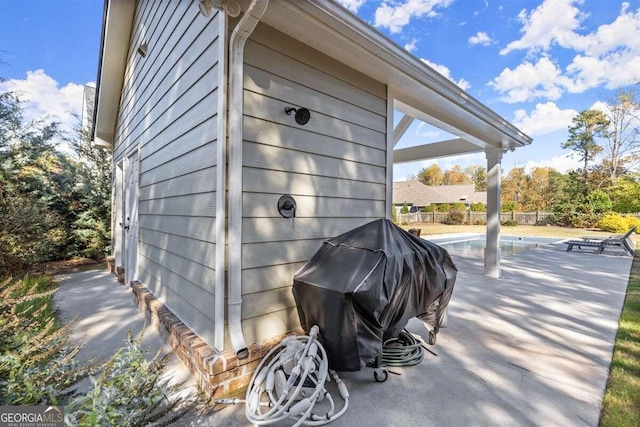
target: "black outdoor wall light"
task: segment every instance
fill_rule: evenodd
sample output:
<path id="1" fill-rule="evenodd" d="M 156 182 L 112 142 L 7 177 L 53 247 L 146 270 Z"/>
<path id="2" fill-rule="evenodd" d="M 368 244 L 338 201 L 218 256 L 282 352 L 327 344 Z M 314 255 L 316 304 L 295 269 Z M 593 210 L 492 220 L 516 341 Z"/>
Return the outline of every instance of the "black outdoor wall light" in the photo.
<path id="1" fill-rule="evenodd" d="M 295 112 L 295 120 L 297 124 L 301 125 L 305 125 L 309 122 L 310 118 L 310 112 L 308 109 L 304 108 L 298 108 L 298 109 L 291 107 L 286 107 L 285 109 L 285 113 L 290 116 L 291 112 Z"/>
<path id="2" fill-rule="evenodd" d="M 278 210 L 282 217 L 286 218 L 290 218 L 295 217 L 295 213 L 297 208 L 296 200 L 290 195 L 287 194 L 280 197 L 278 201 Z"/>

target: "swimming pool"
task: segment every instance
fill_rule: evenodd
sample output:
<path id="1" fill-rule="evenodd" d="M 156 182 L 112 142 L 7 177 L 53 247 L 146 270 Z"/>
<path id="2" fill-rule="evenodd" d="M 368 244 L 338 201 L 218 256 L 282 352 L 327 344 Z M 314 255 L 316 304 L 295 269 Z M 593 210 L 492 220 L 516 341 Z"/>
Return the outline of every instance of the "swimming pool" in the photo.
<path id="1" fill-rule="evenodd" d="M 435 237 L 426 239 L 441 246 L 448 250 L 451 254 L 467 256 L 483 256 L 486 238 L 484 234 L 475 234 L 471 235 L 451 236 L 441 238 Z M 533 249 L 543 245 L 558 242 L 562 240 L 558 238 L 552 238 L 525 236 L 521 236 L 501 235 L 500 243 L 501 253 L 502 256 L 507 256 L 524 251 Z"/>

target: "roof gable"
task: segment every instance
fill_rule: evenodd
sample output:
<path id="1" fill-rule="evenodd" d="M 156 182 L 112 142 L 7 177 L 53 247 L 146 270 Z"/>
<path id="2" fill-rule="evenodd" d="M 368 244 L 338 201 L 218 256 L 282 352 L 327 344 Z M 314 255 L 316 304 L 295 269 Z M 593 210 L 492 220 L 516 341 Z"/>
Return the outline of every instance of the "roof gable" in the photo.
<path id="1" fill-rule="evenodd" d="M 486 192 L 476 192 L 474 184 L 462 185 L 454 185 L 428 186 L 417 180 L 411 180 L 394 182 L 393 187 L 393 204 L 402 204 L 406 203 L 418 206 L 427 206 L 433 203 L 482 203 L 486 204 Z"/>

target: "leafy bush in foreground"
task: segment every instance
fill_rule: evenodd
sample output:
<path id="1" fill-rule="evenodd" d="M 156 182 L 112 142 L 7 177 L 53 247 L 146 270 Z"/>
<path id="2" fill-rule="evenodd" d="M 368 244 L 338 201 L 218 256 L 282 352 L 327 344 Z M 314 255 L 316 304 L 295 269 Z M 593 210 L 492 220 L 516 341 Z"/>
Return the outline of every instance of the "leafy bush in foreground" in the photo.
<path id="1" fill-rule="evenodd" d="M 55 315 L 53 304 L 53 294 L 57 291 L 49 277 L 35 278 L 25 277 L 20 280 L 5 279 L 0 284 L 0 405 L 24 405 L 59 404 L 75 392 L 70 388 L 89 374 L 93 368 L 92 364 L 79 365 L 73 360 L 81 346 L 69 346 L 68 341 L 73 321 L 62 328 Z"/>
<path id="2" fill-rule="evenodd" d="M 66 407 L 65 421 L 68 425 L 79 426 L 93 426 L 114 425 L 126 427 L 146 426 L 152 423 L 167 425 L 174 423 L 190 409 L 190 405 L 181 398 L 169 397 L 173 394 L 183 388 L 183 384 L 169 386 L 170 378 L 163 378 L 167 362 L 172 353 L 162 356 L 160 349 L 151 360 L 147 360 L 148 351 L 142 349 L 140 344 L 144 330 L 134 339 L 129 331 L 127 338 L 127 346 L 119 350 L 103 365 L 101 374 L 96 377 L 90 377 L 93 388 L 85 395 L 75 397 Z"/>

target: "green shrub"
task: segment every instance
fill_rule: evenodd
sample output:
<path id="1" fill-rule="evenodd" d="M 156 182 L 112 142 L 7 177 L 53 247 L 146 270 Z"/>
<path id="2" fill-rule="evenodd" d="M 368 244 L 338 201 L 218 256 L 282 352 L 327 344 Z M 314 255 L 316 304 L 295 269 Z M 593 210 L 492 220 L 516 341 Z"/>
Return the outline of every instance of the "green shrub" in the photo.
<path id="1" fill-rule="evenodd" d="M 110 233 L 107 225 L 102 219 L 96 216 L 96 212 L 92 211 L 85 211 L 79 215 L 74 224 L 76 228 L 74 231 L 75 238 L 79 241 L 81 248 L 80 254 L 85 257 L 96 259 L 101 259 L 105 257 L 110 249 Z"/>
<path id="2" fill-rule="evenodd" d="M 453 203 L 451 206 L 451 210 L 458 211 L 466 211 L 466 206 L 464 203 L 458 202 L 457 203 Z"/>
<path id="3" fill-rule="evenodd" d="M 437 206 L 435 204 L 432 204 L 425 206 L 423 209 L 424 212 L 433 212 L 437 210 Z"/>
<path id="4" fill-rule="evenodd" d="M 68 341 L 73 321 L 62 328 L 56 317 L 53 302 L 53 295 L 57 289 L 48 277 L 35 278 L 25 277 L 20 280 L 6 279 L 0 283 L 0 338 L 0 405 L 25 405 L 58 404 L 73 394 L 72 387 L 94 370 L 93 362 L 82 365 L 75 363 L 74 358 L 81 346 L 69 346 Z"/>
<path id="5" fill-rule="evenodd" d="M 169 385 L 170 378 L 164 375 L 167 363 L 172 353 L 161 355 L 160 349 L 151 360 L 147 360 L 148 351 L 143 350 L 140 345 L 144 330 L 135 339 L 128 331 L 126 347 L 117 351 L 103 366 L 101 374 L 91 378 L 92 388 L 86 395 L 78 396 L 71 400 L 66 407 L 65 424 L 77 426 L 130 426 L 167 425 L 174 423 L 188 411 L 192 404 L 176 396 L 176 392 L 184 388 L 184 384 Z"/>
<path id="6" fill-rule="evenodd" d="M 561 226 L 565 226 L 578 228 L 596 227 L 601 216 L 593 210 L 592 206 L 587 203 L 577 205 L 573 205 L 569 203 L 564 203 L 556 206 L 554 210 L 554 223 Z"/>
<path id="7" fill-rule="evenodd" d="M 598 227 L 604 231 L 615 233 L 625 233 L 629 229 L 631 225 L 629 224 L 634 221 L 627 221 L 631 218 L 626 218 L 619 214 L 610 212 L 602 216 L 602 218 L 598 222 Z"/>
<path id="8" fill-rule="evenodd" d="M 443 222 L 448 225 L 460 225 L 464 223 L 465 219 L 465 214 L 463 211 L 453 210 L 448 213 Z"/>
<path id="9" fill-rule="evenodd" d="M 501 222 L 501 225 L 504 226 L 510 227 L 511 226 L 517 226 L 518 224 L 519 223 L 515 220 L 506 220 Z"/>
<path id="10" fill-rule="evenodd" d="M 62 225 L 64 219 L 40 200 L 34 200 L 26 196 L 15 193 L 6 193 L 0 196 L 0 240 L 0 273 L 12 275 L 36 263 L 53 259 L 58 257 L 64 252 L 67 241 L 67 233 Z"/>
<path id="11" fill-rule="evenodd" d="M 403 214 L 408 214 L 410 212 L 409 207 L 406 201 L 401 208 L 400 213 Z"/>
<path id="12" fill-rule="evenodd" d="M 391 207 L 392 213 L 392 219 L 393 223 L 397 223 L 397 210 L 395 206 L 393 206 Z"/>
<path id="13" fill-rule="evenodd" d="M 501 204 L 501 212 L 507 212 L 516 211 L 518 210 L 518 206 L 516 202 L 512 201 L 508 201 Z"/>
<path id="14" fill-rule="evenodd" d="M 486 205 L 480 202 L 475 203 L 471 204 L 470 209 L 471 211 L 476 212 L 486 212 Z"/>
<path id="15" fill-rule="evenodd" d="M 475 220 L 474 224 L 477 225 L 486 225 L 487 223 L 488 222 L 484 219 L 479 219 Z"/>
<path id="16" fill-rule="evenodd" d="M 447 203 L 437 204 L 437 211 L 440 212 L 447 212 L 451 211 L 451 205 Z"/>
<path id="17" fill-rule="evenodd" d="M 601 190 L 593 190 L 586 198 L 586 203 L 590 206 L 592 211 L 596 213 L 601 213 L 609 211 L 612 209 L 612 203 L 608 194 Z"/>

